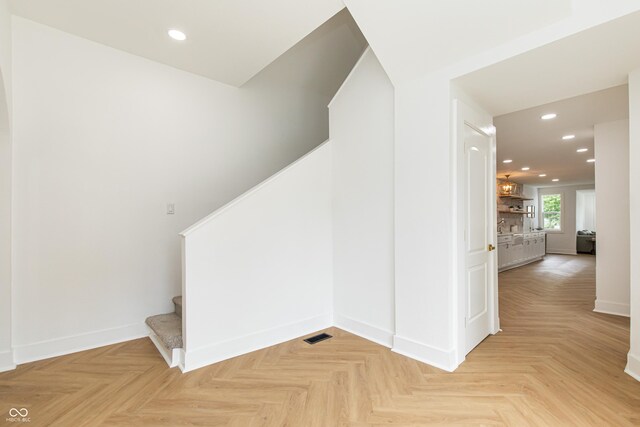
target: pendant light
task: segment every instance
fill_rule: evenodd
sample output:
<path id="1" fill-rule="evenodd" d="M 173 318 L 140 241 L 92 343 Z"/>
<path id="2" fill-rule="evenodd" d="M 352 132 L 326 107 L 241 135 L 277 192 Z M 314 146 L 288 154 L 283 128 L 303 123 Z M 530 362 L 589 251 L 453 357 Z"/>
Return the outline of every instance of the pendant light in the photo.
<path id="1" fill-rule="evenodd" d="M 514 194 L 516 186 L 515 183 L 509 181 L 510 174 L 506 174 L 505 177 L 505 181 L 502 182 L 500 186 L 501 190 L 500 194 L 502 195 L 500 196 L 510 196 Z"/>

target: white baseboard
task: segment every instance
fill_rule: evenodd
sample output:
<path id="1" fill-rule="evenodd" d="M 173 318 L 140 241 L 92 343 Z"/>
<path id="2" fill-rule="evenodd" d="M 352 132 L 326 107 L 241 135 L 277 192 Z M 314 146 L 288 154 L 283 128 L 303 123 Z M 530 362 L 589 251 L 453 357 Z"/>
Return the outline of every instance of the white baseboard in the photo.
<path id="1" fill-rule="evenodd" d="M 405 356 L 449 372 L 453 372 L 458 366 L 455 360 L 455 350 L 443 350 L 420 343 L 395 335 L 394 338 L 392 351 Z"/>
<path id="2" fill-rule="evenodd" d="M 570 255 L 577 255 L 577 251 L 575 250 L 554 249 L 547 249 L 546 254 L 551 254 Z"/>
<path id="3" fill-rule="evenodd" d="M 16 364 L 14 362 L 13 352 L 11 351 L 7 351 L 3 352 L 0 352 L 0 372 L 3 372 L 15 369 L 16 368 Z"/>
<path id="4" fill-rule="evenodd" d="M 506 271 L 520 267 L 536 262 L 540 261 L 544 259 L 544 256 L 539 256 L 541 257 L 532 258 L 522 262 L 504 267 L 498 269 L 499 274 L 501 272 Z"/>
<path id="5" fill-rule="evenodd" d="M 172 368 L 178 366 L 180 362 L 182 349 L 180 348 L 170 349 L 172 350 L 167 349 L 158 338 L 153 331 L 149 328 L 149 337 L 160 353 L 169 367 Z"/>
<path id="6" fill-rule="evenodd" d="M 638 381 L 640 381 L 640 357 L 636 356 L 629 352 L 628 355 L 628 362 L 625 371 L 626 373 Z"/>
<path id="7" fill-rule="evenodd" d="M 371 325 L 366 323 L 355 320 L 348 317 L 337 314 L 334 314 L 334 326 L 373 342 L 392 349 L 393 343 L 393 337 L 394 333 Z"/>
<path id="8" fill-rule="evenodd" d="M 316 331 L 332 327 L 332 314 L 325 314 L 290 324 L 251 334 L 235 339 L 192 350 L 186 349 L 184 356 L 184 364 L 180 367 L 184 373 L 228 359 L 279 344 L 283 342 L 298 338 Z"/>
<path id="9" fill-rule="evenodd" d="M 144 323 L 137 323 L 120 327 L 108 329 L 82 334 L 39 342 L 32 344 L 13 347 L 14 357 L 15 364 L 21 364 L 96 348 L 104 346 L 140 338 L 148 336 L 148 331 Z"/>
<path id="10" fill-rule="evenodd" d="M 599 300 L 595 300 L 595 307 L 593 311 L 599 313 L 630 317 L 630 306 L 631 305 Z"/>

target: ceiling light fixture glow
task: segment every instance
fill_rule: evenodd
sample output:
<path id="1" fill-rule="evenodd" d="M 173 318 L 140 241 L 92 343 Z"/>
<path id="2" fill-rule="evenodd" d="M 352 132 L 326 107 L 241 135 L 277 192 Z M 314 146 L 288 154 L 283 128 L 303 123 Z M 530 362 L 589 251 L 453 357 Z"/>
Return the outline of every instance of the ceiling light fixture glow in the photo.
<path id="1" fill-rule="evenodd" d="M 540 174 L 539 177 L 545 177 L 548 175 L 544 174 Z"/>
<path id="2" fill-rule="evenodd" d="M 173 29 L 169 29 L 167 33 L 173 39 L 179 41 L 183 41 L 187 39 L 186 34 L 179 30 Z"/>
<path id="3" fill-rule="evenodd" d="M 560 180 L 557 178 L 552 179 L 553 182 L 557 182 Z"/>
<path id="4" fill-rule="evenodd" d="M 575 135 L 571 134 L 570 135 L 566 135 L 561 138 L 564 140 L 571 140 L 575 138 Z"/>
<path id="5" fill-rule="evenodd" d="M 509 164 L 507 163 L 511 163 L 514 161 L 510 159 L 506 159 L 502 161 L 504 162 L 502 163 Z"/>
<path id="6" fill-rule="evenodd" d="M 588 149 L 586 148 L 579 148 L 581 149 L 577 149 L 576 152 L 580 153 L 588 151 Z"/>
<path id="7" fill-rule="evenodd" d="M 596 159 L 594 158 L 590 159 L 588 159 L 587 162 L 590 163 L 594 163 Z"/>
<path id="8" fill-rule="evenodd" d="M 530 170 L 530 167 L 522 167 L 521 169 L 522 171 L 526 171 Z"/>
<path id="9" fill-rule="evenodd" d="M 557 114 L 555 113 L 548 113 L 541 116 L 542 121 L 543 120 L 549 120 L 553 119 L 557 117 Z"/>

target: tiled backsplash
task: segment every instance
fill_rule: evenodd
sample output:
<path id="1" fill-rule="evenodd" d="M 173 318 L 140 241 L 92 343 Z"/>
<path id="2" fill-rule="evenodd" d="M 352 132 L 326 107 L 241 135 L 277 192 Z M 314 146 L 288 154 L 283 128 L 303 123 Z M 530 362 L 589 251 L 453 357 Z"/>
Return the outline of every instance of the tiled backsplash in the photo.
<path id="1" fill-rule="evenodd" d="M 536 211 L 536 218 L 530 218 L 526 215 L 511 213 L 502 213 L 498 212 L 497 215 L 498 227 L 501 227 L 503 233 L 507 233 L 512 232 L 516 233 L 528 232 L 538 227 L 537 210 Z M 498 199 L 499 204 L 510 205 L 514 205 L 513 201 L 509 201 L 506 199 Z M 526 201 L 524 206 L 531 205 L 532 201 Z M 511 226 L 517 227 L 515 230 L 511 231 Z M 500 224 L 502 219 L 504 219 L 504 223 Z"/>

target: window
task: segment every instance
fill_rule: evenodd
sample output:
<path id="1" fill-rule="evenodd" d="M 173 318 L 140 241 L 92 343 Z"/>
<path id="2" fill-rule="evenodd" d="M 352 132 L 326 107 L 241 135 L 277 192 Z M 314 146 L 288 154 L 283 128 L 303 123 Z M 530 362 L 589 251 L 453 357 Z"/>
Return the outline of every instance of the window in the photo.
<path id="1" fill-rule="evenodd" d="M 546 194 L 541 196 L 542 212 L 541 218 L 543 223 L 542 225 L 545 230 L 556 231 L 561 231 L 562 217 L 562 194 Z"/>

